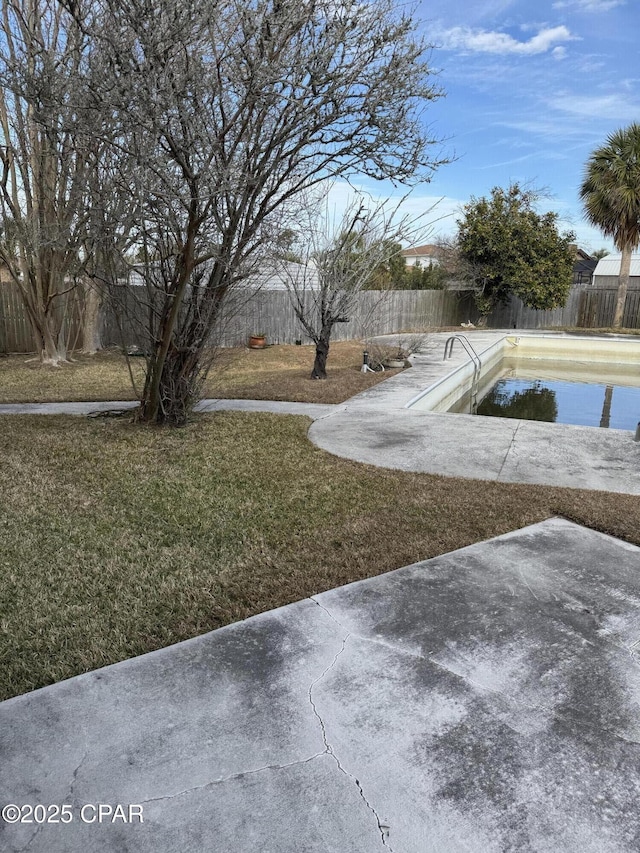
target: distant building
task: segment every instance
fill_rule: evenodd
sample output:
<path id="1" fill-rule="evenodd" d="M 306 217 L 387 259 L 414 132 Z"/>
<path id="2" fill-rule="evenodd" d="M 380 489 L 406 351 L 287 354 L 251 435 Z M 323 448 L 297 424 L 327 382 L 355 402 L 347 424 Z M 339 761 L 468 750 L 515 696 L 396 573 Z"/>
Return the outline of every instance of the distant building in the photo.
<path id="1" fill-rule="evenodd" d="M 421 246 L 414 247 L 401 251 L 407 266 L 415 266 L 418 261 L 423 268 L 428 267 L 430 263 L 434 265 L 439 265 L 440 261 L 439 256 L 442 250 L 436 245 L 429 244 Z"/>
<path id="2" fill-rule="evenodd" d="M 234 286 L 244 289 L 288 291 L 290 288 L 304 290 L 319 290 L 318 272 L 312 263 L 306 265 L 291 261 L 266 261 L 259 271 L 254 272 Z M 145 286 L 145 277 L 136 269 L 132 269 L 128 275 L 128 284 L 135 286 Z"/>
<path id="3" fill-rule="evenodd" d="M 258 273 L 251 275 L 243 284 L 248 287 L 271 291 L 275 290 L 284 291 L 291 289 L 308 290 L 318 290 L 320 286 L 317 271 L 313 263 L 303 264 L 292 261 L 281 261 L 268 264 Z"/>
<path id="4" fill-rule="evenodd" d="M 587 285 L 592 283 L 592 278 L 597 264 L 597 260 L 589 255 L 588 253 L 576 246 L 573 246 L 575 253 L 575 260 L 573 268 L 573 285 Z"/>
<path id="5" fill-rule="evenodd" d="M 592 283 L 594 287 L 606 288 L 610 288 L 614 289 L 618 287 L 621 259 L 621 254 L 611 254 L 602 258 L 598 261 L 594 271 Z M 640 254 L 632 254 L 629 284 L 629 289 L 640 290 Z"/>

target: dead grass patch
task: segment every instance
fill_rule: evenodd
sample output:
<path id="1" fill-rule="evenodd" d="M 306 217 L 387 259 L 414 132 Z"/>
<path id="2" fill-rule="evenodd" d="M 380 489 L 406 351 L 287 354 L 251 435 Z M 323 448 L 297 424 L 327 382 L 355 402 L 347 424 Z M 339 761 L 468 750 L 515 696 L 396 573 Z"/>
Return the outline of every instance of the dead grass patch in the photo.
<path id="1" fill-rule="evenodd" d="M 245 347 L 225 349 L 220 352 L 203 390 L 203 397 L 284 400 L 317 403 L 339 403 L 394 374 L 398 370 L 374 374 L 361 374 L 363 345 L 360 341 L 336 342 L 331 347 L 328 364 L 329 378 L 325 381 L 312 381 L 310 377 L 315 352 L 312 346 L 277 345 L 261 350 L 251 350 Z M 135 400 L 124 355 L 110 349 L 91 356 L 74 355 L 74 361 L 56 368 L 43 366 L 23 355 L 14 355 L 0 359 L 0 403 L 123 400 Z M 143 359 L 133 358 L 131 363 L 138 386 L 143 387 Z"/>
<path id="2" fill-rule="evenodd" d="M 0 358 L 0 403 L 25 402 L 46 402 L 124 400 L 135 399 L 124 356 L 116 350 L 104 350 L 92 356 L 73 354 L 73 360 L 58 367 L 44 366 L 32 355 L 22 354 Z M 141 387 L 143 383 L 143 365 L 141 359 L 131 359 L 132 369 L 137 383 Z"/>

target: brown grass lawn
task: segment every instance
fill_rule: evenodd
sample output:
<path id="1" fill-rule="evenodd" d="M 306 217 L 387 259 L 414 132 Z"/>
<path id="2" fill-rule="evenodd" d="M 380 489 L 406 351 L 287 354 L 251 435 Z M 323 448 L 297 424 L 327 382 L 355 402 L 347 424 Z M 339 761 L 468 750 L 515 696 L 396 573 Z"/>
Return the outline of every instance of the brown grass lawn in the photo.
<path id="1" fill-rule="evenodd" d="M 332 343 L 327 367 L 329 379 L 321 382 L 310 380 L 315 348 L 309 346 L 277 345 L 258 351 L 243 347 L 221 350 L 203 390 L 203 397 L 286 400 L 320 403 L 339 403 L 399 371 L 391 371 L 381 374 L 361 374 L 363 344 L 357 341 Z M 135 399 L 125 359 L 119 352 L 111 350 L 92 356 L 73 355 L 74 361 L 57 368 L 43 367 L 29 356 L 15 355 L 0 359 L 0 403 L 77 401 L 126 400 Z M 138 387 L 143 385 L 143 359 L 133 358 L 130 362 Z"/>
<path id="2" fill-rule="evenodd" d="M 640 502 L 637 498 L 598 492 L 464 480 L 383 470 L 339 459 L 313 447 L 306 438 L 309 420 L 300 417 L 225 412 L 201 416 L 183 430 L 162 430 L 138 427 L 126 420 L 93 420 L 69 417 L 0 416 L 0 532 L 0 691 L 4 698 L 191 637 L 239 619 L 357 579 L 368 577 L 536 522 L 558 514 L 640 545 Z"/>

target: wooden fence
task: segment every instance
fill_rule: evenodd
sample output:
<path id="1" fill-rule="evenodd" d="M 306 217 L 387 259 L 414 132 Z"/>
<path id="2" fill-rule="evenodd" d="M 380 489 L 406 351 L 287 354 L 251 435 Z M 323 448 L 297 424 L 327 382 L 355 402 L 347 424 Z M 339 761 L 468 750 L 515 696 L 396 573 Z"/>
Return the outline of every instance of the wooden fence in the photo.
<path id="1" fill-rule="evenodd" d="M 0 281 L 0 353 L 29 353 L 34 351 L 34 337 L 19 289 L 13 281 Z M 75 349 L 80 345 L 84 310 L 84 291 L 79 287 L 58 297 L 55 309 L 61 319 L 66 316 L 66 339 L 69 349 Z"/>
<path id="2" fill-rule="evenodd" d="M 595 288 L 582 292 L 578 308 L 578 319 L 576 325 L 587 328 L 594 328 L 611 327 L 613 320 L 617 295 L 615 290 Z M 640 290 L 629 290 L 626 297 L 623 319 L 623 328 L 640 328 Z"/>
<path id="3" fill-rule="evenodd" d="M 579 308 L 584 291 L 580 288 L 573 288 L 564 307 L 556 309 L 544 311 L 528 308 L 518 297 L 511 297 L 506 304 L 496 306 L 488 319 L 488 327 L 492 328 L 521 329 L 538 329 L 578 325 Z"/>
<path id="4" fill-rule="evenodd" d="M 478 319 L 470 292 L 420 291 L 366 291 L 359 294 L 350 322 L 336 325 L 333 340 L 343 340 L 437 326 L 457 326 L 464 322 Z M 239 291 L 227 302 L 224 314 L 216 331 L 216 337 L 223 346 L 244 345 L 251 334 L 264 333 L 270 343 L 293 343 L 297 340 L 309 342 L 291 306 L 287 291 Z M 520 299 L 512 298 L 507 305 L 497 307 L 489 318 L 489 328 L 541 329 L 561 326 L 606 327 L 612 323 L 616 291 L 609 288 L 582 287 L 573 289 L 565 306 L 552 311 L 537 311 L 525 307 Z M 105 346 L 135 345 L 146 348 L 148 337 L 144 287 L 123 289 L 103 307 L 102 338 Z M 0 286 L 0 352 L 33 352 L 33 340 L 19 292 L 13 283 L 2 282 Z M 640 291 L 634 290 L 628 292 L 623 325 L 628 328 L 640 328 Z"/>
<path id="5" fill-rule="evenodd" d="M 605 328 L 612 326 L 617 293 L 616 288 L 573 287 L 564 307 L 548 311 L 538 311 L 526 307 L 519 298 L 513 298 L 505 305 L 498 306 L 490 315 L 488 325 L 491 328 L 537 329 L 559 327 Z M 623 322 L 625 328 L 640 328 L 640 290 L 630 290 L 627 294 Z"/>
<path id="6" fill-rule="evenodd" d="M 33 352 L 34 345 L 33 338 L 28 319 L 20 293 L 16 285 L 12 282 L 2 281 L 0 285 L 0 352 Z"/>
<path id="7" fill-rule="evenodd" d="M 366 291 L 359 294 L 349 322 L 337 324 L 332 335 L 333 340 L 361 339 L 367 336 L 386 334 L 404 330 L 446 325 L 458 325 L 469 317 L 472 306 L 470 295 L 450 292 L 425 291 Z M 223 346 L 237 346 L 245 344 L 251 334 L 264 334 L 271 344 L 293 344 L 297 340 L 310 342 L 293 309 L 288 292 L 263 290 L 251 293 L 239 290 L 226 302 L 224 312 L 214 333 L 215 339 Z M 112 304 L 105 313 L 103 341 L 106 346 L 129 346 L 134 344 L 144 349 L 148 343 L 146 324 L 146 289 L 131 288 L 117 295 L 117 303 Z M 313 298 L 313 292 L 304 295 L 308 303 Z"/>

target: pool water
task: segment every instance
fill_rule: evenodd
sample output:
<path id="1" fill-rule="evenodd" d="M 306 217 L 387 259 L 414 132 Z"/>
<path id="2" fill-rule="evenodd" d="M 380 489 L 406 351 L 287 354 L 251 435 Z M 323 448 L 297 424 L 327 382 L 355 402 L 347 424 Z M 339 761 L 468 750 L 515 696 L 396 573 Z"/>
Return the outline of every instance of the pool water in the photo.
<path id="1" fill-rule="evenodd" d="M 640 419 L 640 387 L 609 383 L 605 381 L 591 382 L 576 380 L 529 378 L 519 378 L 511 376 L 500 379 L 482 400 L 477 410 L 478 415 L 514 418 L 635 431 Z"/>

